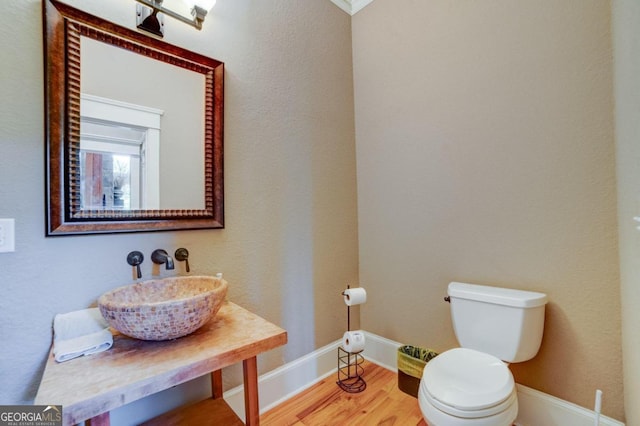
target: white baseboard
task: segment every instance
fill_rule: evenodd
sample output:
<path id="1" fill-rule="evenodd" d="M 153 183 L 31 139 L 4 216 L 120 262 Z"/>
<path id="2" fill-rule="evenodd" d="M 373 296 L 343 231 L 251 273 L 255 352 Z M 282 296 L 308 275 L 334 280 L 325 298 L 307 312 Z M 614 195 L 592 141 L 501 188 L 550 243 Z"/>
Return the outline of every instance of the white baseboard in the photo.
<path id="1" fill-rule="evenodd" d="M 342 341 L 336 341 L 267 373 L 258 377 L 259 399 L 260 413 L 265 412 L 297 394 L 332 374 L 337 374 L 337 349 Z M 224 398 L 227 403 L 241 419 L 245 419 L 244 394 L 244 389 L 242 385 L 224 392 Z"/>
<path id="2" fill-rule="evenodd" d="M 517 390 L 519 407 L 518 414 L 515 424 L 519 426 L 552 425 L 593 426 L 595 423 L 595 412 L 572 403 L 525 386 L 517 384 Z M 624 423 L 608 417 L 600 415 L 599 426 L 624 426 Z"/>
<path id="3" fill-rule="evenodd" d="M 260 404 L 260 413 L 265 412 L 332 374 L 337 374 L 337 350 L 341 343 L 340 339 L 259 377 L 258 381 Z M 595 412 L 525 386 L 517 384 L 519 411 L 516 426 L 536 426 L 540 425 L 551 426 L 593 426 L 595 421 Z M 396 361 L 397 350 L 402 344 L 365 331 L 366 348 L 363 355 L 366 359 L 392 371 L 397 371 Z M 240 418 L 244 419 L 244 400 L 243 387 L 239 386 L 224 393 L 224 398 Z M 623 422 L 601 415 L 599 426 L 624 426 Z"/>

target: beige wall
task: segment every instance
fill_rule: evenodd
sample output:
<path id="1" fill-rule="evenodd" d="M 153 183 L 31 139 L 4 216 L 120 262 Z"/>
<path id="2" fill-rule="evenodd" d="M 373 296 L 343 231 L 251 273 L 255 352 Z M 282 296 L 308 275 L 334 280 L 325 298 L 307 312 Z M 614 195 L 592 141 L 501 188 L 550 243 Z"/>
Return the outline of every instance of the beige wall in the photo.
<path id="1" fill-rule="evenodd" d="M 258 358 L 260 372 L 268 371 L 341 337 L 347 313 L 340 306 L 340 293 L 346 283 L 358 281 L 356 189 L 350 17 L 326 0 L 294 2 L 287 0 L 220 0 L 200 32 L 167 17 L 165 40 L 225 62 L 225 199 L 226 229 L 214 230 L 45 238 L 44 203 L 43 68 L 40 0 L 11 0 L 0 18 L 0 148 L 0 217 L 16 217 L 16 253 L 0 254 L 0 378 L 0 405 L 33 401 L 51 341 L 53 315 L 90 306 L 102 292 L 131 281 L 131 269 L 126 263 L 127 252 L 140 249 L 147 259 L 141 267 L 145 278 L 151 277 L 150 253 L 155 249 L 189 248 L 192 273 L 211 274 L 222 271 L 230 284 L 229 299 L 286 328 L 290 336 L 288 345 Z M 135 6 L 133 1 L 73 0 L 73 4 L 121 24 L 134 28 Z M 237 369 L 224 376 L 228 383 L 238 378 Z M 179 268 L 169 274 L 185 273 Z"/>
<path id="2" fill-rule="evenodd" d="M 377 0 L 353 17 L 353 40 L 361 284 L 369 289 L 370 298 L 361 315 L 362 328 L 401 342 L 445 350 L 457 345 L 451 327 L 448 306 L 442 299 L 451 280 L 542 291 L 549 295 L 545 334 L 541 350 L 534 360 L 512 366 L 517 382 L 592 409 L 596 388 L 604 390 L 603 413 L 623 420 L 619 280 L 616 229 L 616 204 L 610 16 L 610 2 L 598 0 L 487 1 L 413 0 Z"/>
<path id="3" fill-rule="evenodd" d="M 640 31 L 640 3 L 634 0 L 615 0 L 613 4 L 614 42 L 615 62 L 616 134 L 617 156 L 619 245 L 620 249 L 623 352 L 625 403 L 626 420 L 628 425 L 640 424 L 640 339 L 639 327 L 640 323 L 640 285 L 640 265 L 637 261 L 640 257 L 640 234 L 636 228 L 639 224 L 632 219 L 640 213 L 640 200 L 638 190 L 640 179 L 640 122 L 638 114 L 640 110 Z"/>

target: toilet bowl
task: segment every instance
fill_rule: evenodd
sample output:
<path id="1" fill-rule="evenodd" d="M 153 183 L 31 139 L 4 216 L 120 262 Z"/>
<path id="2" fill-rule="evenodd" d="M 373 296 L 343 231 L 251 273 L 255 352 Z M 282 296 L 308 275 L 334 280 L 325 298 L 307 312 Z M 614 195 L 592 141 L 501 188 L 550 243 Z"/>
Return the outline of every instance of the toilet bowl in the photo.
<path id="1" fill-rule="evenodd" d="M 448 296 L 445 300 L 450 301 L 452 322 L 455 334 L 461 347 L 445 351 L 427 363 L 424 369 L 418 393 L 419 404 L 424 418 L 430 426 L 511 426 L 518 415 L 518 404 L 514 378 L 509 369 L 507 362 L 522 362 L 533 358 L 538 352 L 542 338 L 544 323 L 544 313 L 547 297 L 544 293 L 453 282 L 448 285 Z"/>
<path id="2" fill-rule="evenodd" d="M 425 367 L 419 389 L 418 400 L 423 415 L 429 426 L 510 426 L 517 416 L 518 408 L 514 379 L 506 364 L 494 356 L 471 349 L 457 348 L 443 353 L 429 362 Z"/>

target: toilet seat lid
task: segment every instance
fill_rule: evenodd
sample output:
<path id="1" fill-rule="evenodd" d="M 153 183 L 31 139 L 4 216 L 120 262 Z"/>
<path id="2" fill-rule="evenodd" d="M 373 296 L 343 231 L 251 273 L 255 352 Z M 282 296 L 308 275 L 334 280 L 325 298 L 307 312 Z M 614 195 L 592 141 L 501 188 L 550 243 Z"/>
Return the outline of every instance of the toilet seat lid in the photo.
<path id="1" fill-rule="evenodd" d="M 505 401 L 513 392 L 515 384 L 512 374 L 505 363 L 492 355 L 466 348 L 457 348 L 442 353 L 427 363 L 423 373 L 423 381 L 427 391 L 436 400 L 448 406 L 464 411 L 473 411 L 485 409 L 499 404 Z"/>

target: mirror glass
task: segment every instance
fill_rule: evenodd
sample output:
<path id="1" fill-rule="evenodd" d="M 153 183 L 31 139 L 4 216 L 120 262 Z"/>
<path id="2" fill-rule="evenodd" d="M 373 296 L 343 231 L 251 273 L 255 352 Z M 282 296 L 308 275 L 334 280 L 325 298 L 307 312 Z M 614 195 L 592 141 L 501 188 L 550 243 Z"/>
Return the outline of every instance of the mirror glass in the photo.
<path id="1" fill-rule="evenodd" d="M 223 108 L 223 63 L 169 44 L 141 33 L 111 23 L 54 0 L 45 0 L 45 34 L 48 168 L 47 173 L 48 205 L 47 235 L 63 235 L 79 233 L 122 232 L 211 228 L 223 228 L 222 134 Z"/>
<path id="2" fill-rule="evenodd" d="M 204 104 L 205 80 L 203 75 L 83 36 L 81 42 L 81 171 L 85 176 L 80 185 L 94 196 L 87 198 L 85 192 L 81 192 L 81 208 L 89 210 L 99 208 L 138 209 L 204 209 Z M 102 175 L 101 163 L 104 157 L 105 174 L 101 180 L 99 175 L 84 172 L 89 167 Z M 126 180 L 112 178 L 113 174 L 123 173 L 127 166 Z M 122 190 L 127 194 L 124 204 L 118 196 Z M 87 185 L 86 177 L 91 177 L 97 185 Z M 119 135 L 121 129 L 126 129 L 130 135 Z M 113 161 L 113 156 L 121 157 L 119 161 Z M 85 158 L 92 160 L 83 164 Z"/>

